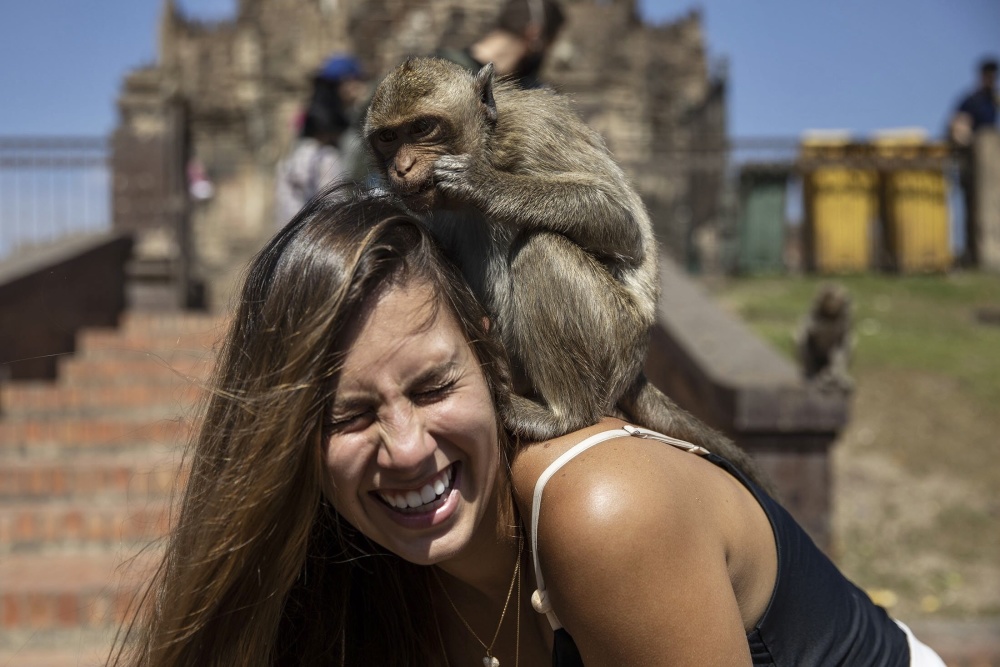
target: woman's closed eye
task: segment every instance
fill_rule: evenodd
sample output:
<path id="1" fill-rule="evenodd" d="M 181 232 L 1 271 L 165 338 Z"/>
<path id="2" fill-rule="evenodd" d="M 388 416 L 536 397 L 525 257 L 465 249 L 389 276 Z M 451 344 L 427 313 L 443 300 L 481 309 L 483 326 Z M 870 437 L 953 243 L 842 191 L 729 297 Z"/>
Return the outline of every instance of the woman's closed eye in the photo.
<path id="1" fill-rule="evenodd" d="M 364 410 L 350 413 L 338 414 L 331 414 L 327 420 L 324 430 L 329 434 L 339 434 L 352 432 L 362 430 L 372 423 L 375 418 L 374 412 L 370 410 Z"/>
<path id="2" fill-rule="evenodd" d="M 324 429 L 329 435 L 348 433 L 364 430 L 376 420 L 377 412 L 374 408 L 358 406 L 354 407 L 344 405 L 344 409 L 335 409 L 327 418 Z M 422 383 L 415 389 L 410 392 L 410 399 L 416 406 L 429 406 L 444 400 L 453 394 L 459 383 L 458 378 L 427 383 Z"/>
<path id="3" fill-rule="evenodd" d="M 419 405 L 429 405 L 445 399 L 453 393 L 457 386 L 458 381 L 453 379 L 421 388 L 413 392 L 411 396 L 413 402 Z"/>

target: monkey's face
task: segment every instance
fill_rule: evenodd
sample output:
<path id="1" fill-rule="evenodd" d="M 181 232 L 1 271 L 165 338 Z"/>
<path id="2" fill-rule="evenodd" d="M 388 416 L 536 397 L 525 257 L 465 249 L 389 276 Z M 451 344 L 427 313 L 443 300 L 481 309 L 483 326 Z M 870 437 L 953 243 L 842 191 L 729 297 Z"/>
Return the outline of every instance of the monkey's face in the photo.
<path id="1" fill-rule="evenodd" d="M 377 129 L 368 136 L 370 143 L 389 186 L 394 193 L 401 197 L 410 209 L 417 212 L 424 212 L 440 205 L 440 193 L 435 189 L 434 174 L 434 165 L 438 158 L 451 152 L 444 124 L 434 117 L 422 116 L 394 126 Z"/>
<path id="2" fill-rule="evenodd" d="M 847 292 L 841 289 L 832 288 L 822 291 L 818 299 L 817 308 L 817 315 L 826 319 L 834 319 L 840 317 L 845 316 L 850 307 L 850 298 Z"/>

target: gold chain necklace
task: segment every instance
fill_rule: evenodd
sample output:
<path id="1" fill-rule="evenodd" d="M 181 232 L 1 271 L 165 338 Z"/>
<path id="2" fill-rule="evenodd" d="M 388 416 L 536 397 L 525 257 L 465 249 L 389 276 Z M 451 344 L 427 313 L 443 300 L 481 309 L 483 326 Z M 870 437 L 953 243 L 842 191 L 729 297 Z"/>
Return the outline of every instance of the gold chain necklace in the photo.
<path id="1" fill-rule="evenodd" d="M 498 659 L 491 654 L 497 639 L 516 585 L 517 590 L 516 617 L 515 665 L 517 667 L 519 662 L 520 601 L 521 589 L 520 565 L 523 548 L 523 539 L 519 535 L 518 540 L 518 553 L 514 570 L 508 592 L 494 636 L 488 646 L 476 633 L 458 609 L 440 578 L 436 567 L 431 568 L 433 573 L 450 605 L 458 617 L 469 632 L 485 650 L 486 654 L 482 661 L 483 667 L 499 667 L 500 663 Z M 442 642 L 442 648 L 444 651 L 443 640 L 440 635 L 440 628 L 438 628 L 439 638 Z M 447 662 L 447 655 L 444 656 Z"/>

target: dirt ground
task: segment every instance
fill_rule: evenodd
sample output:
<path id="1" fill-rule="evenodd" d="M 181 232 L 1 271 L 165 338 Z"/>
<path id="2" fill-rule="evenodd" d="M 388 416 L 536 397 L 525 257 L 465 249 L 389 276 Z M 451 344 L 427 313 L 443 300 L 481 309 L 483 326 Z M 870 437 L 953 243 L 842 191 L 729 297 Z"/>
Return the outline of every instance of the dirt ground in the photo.
<path id="1" fill-rule="evenodd" d="M 931 617 L 1000 616 L 1000 405 L 989 409 L 964 400 L 955 380 L 923 372 L 880 369 L 863 373 L 858 377 L 850 424 L 833 450 L 835 558 L 846 573 L 896 616 L 908 621 Z"/>

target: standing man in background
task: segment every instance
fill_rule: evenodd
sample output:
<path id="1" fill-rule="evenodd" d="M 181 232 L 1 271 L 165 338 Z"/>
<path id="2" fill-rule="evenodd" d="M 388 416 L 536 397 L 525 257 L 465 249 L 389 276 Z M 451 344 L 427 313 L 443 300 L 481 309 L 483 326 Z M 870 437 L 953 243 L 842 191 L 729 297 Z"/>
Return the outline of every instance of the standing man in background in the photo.
<path id="1" fill-rule="evenodd" d="M 986 59 L 981 62 L 979 69 L 979 85 L 973 92 L 963 98 L 951 119 L 949 130 L 951 140 L 962 147 L 971 145 L 975 132 L 985 127 L 997 127 L 998 96 L 997 87 L 998 63 L 996 59 Z"/>
<path id="2" fill-rule="evenodd" d="M 972 164 L 972 150 L 976 133 L 985 128 L 997 128 L 998 95 L 997 86 L 998 63 L 996 59 L 988 58 L 980 62 L 978 87 L 963 98 L 950 120 L 948 129 L 949 139 L 959 151 L 959 177 L 963 195 L 965 219 L 965 251 L 962 257 L 962 264 L 969 267 L 977 266 L 979 262 L 978 226 L 975 205 L 975 176 Z"/>

